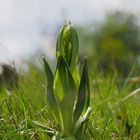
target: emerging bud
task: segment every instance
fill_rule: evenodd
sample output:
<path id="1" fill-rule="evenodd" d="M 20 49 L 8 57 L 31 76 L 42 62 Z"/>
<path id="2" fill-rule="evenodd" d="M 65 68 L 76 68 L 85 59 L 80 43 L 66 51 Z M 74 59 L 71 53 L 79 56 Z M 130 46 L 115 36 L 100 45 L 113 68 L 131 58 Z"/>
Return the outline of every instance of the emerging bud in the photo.
<path id="1" fill-rule="evenodd" d="M 70 69 L 74 69 L 73 67 L 77 64 L 78 54 L 79 49 L 78 38 L 75 28 L 72 26 L 70 22 L 69 22 L 65 24 L 60 31 L 59 35 L 58 36 L 56 48 L 56 56 L 58 59 L 59 55 L 61 55 L 65 58 L 67 62 L 70 67 Z"/>

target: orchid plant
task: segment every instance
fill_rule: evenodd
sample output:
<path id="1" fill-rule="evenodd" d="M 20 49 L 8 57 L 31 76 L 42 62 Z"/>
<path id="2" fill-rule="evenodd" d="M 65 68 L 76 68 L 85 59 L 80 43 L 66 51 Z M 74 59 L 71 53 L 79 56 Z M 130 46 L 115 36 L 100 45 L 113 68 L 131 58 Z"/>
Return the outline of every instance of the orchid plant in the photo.
<path id="1" fill-rule="evenodd" d="M 47 81 L 47 92 L 46 94 L 47 98 L 48 108 L 54 118 L 54 119 L 59 126 L 61 131 L 53 134 L 55 135 L 51 138 L 53 139 L 71 139 L 69 140 L 79 139 L 82 132 L 83 126 L 87 119 L 91 111 L 91 108 L 89 107 L 90 101 L 90 89 L 88 73 L 88 60 L 86 56 L 84 59 L 81 74 L 78 70 L 78 64 L 77 66 L 78 60 L 79 46 L 77 33 L 73 25 L 69 22 L 68 22 L 64 24 L 64 25 L 61 29 L 58 36 L 57 40 L 56 49 L 56 59 L 57 61 L 55 73 L 53 73 L 48 63 L 44 57 L 43 58 L 44 65 Z"/>

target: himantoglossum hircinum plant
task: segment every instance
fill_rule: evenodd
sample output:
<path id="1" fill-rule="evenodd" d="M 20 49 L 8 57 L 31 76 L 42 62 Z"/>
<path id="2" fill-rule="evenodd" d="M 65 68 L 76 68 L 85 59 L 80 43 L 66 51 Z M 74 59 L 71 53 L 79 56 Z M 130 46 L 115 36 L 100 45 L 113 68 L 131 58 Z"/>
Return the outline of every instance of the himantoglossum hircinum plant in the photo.
<path id="1" fill-rule="evenodd" d="M 51 112 L 56 122 L 59 126 L 60 128 L 60 132 L 56 133 L 59 135 L 53 137 L 53 138 L 58 139 L 62 139 L 66 137 L 66 138 L 75 139 L 82 133 L 82 127 L 84 123 L 89 115 L 91 111 L 91 108 L 89 107 L 90 101 L 90 90 L 88 74 L 88 61 L 86 57 L 84 59 L 83 66 L 81 74 L 79 74 L 78 69 L 77 63 L 78 59 L 79 46 L 78 41 L 78 37 L 75 29 L 71 23 L 67 21 L 61 29 L 58 36 L 56 47 L 56 56 L 57 62 L 56 69 L 54 75 L 47 61 L 43 57 L 45 72 L 46 72 L 47 82 L 47 96 L 48 108 Z"/>

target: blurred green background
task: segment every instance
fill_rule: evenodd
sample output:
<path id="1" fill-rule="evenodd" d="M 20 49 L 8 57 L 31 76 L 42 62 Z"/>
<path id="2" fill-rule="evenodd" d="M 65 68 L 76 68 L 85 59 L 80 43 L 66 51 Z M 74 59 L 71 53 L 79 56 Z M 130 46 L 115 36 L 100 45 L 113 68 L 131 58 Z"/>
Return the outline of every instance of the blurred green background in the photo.
<path id="1" fill-rule="evenodd" d="M 79 36 L 80 46 L 81 56 L 85 54 L 87 54 L 89 57 L 90 64 L 90 68 L 98 73 L 102 73 L 106 75 L 108 75 L 110 72 L 115 74 L 115 73 L 121 76 L 122 77 L 127 77 L 130 73 L 132 77 L 133 76 L 138 76 L 140 73 L 140 27 L 137 19 L 134 15 L 119 11 L 117 11 L 113 13 L 106 16 L 105 21 L 100 24 L 94 25 L 94 29 L 89 31 L 90 27 L 92 27 L 92 24 L 89 24 L 87 28 L 83 27 L 77 27 L 78 32 Z"/>

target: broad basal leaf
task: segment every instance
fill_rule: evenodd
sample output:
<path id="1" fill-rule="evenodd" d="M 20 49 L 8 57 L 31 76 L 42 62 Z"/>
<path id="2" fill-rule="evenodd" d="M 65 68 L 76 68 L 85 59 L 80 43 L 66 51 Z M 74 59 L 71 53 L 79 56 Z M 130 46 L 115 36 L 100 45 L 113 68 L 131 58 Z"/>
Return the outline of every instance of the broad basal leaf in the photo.
<path id="1" fill-rule="evenodd" d="M 46 93 L 47 97 L 48 104 L 51 109 L 50 111 L 52 112 L 54 116 L 57 121 L 61 121 L 60 112 L 58 105 L 54 96 L 54 92 L 53 87 L 54 77 L 52 72 L 48 63 L 45 59 L 46 58 L 43 58 L 44 66 L 47 79 L 47 95 Z"/>
<path id="2" fill-rule="evenodd" d="M 81 80 L 80 82 L 78 94 L 76 103 L 74 111 L 74 119 L 73 123 L 75 124 L 78 119 L 79 119 L 81 114 L 82 114 L 83 110 L 86 110 L 88 108 L 90 100 L 90 91 L 89 82 L 88 73 L 87 58 L 84 59 L 84 64 L 82 72 Z"/>
<path id="3" fill-rule="evenodd" d="M 55 97 L 56 95 L 57 100 L 59 100 L 59 107 L 60 105 L 63 121 L 63 127 L 65 130 L 65 132 L 70 132 L 70 131 L 72 124 L 72 117 L 74 105 L 75 100 L 77 91 L 76 86 L 71 73 L 68 65 L 64 57 L 60 55 L 58 59 L 57 67 L 55 76 L 54 85 Z M 61 92 L 63 93 L 60 93 Z"/>

